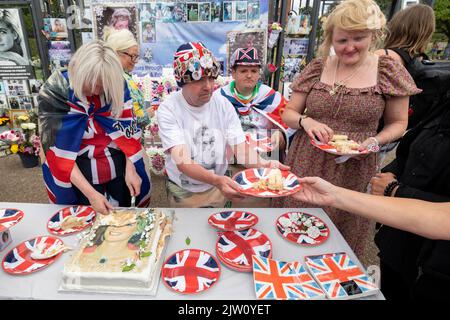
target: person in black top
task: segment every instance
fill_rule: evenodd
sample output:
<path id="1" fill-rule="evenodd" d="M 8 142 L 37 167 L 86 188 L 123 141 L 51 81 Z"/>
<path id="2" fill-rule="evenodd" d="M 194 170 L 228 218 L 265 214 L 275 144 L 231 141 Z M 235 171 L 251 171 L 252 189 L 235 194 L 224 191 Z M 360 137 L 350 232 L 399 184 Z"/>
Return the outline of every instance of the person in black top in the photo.
<path id="1" fill-rule="evenodd" d="M 417 199 L 435 202 L 450 202 L 450 100 L 443 95 L 437 103 L 420 110 L 410 110 L 410 129 L 401 140 L 396 150 L 396 159 L 371 179 L 371 193 L 375 195 Z M 387 299 L 450 299 L 448 288 L 450 284 L 450 241 L 433 240 L 383 224 L 375 236 L 375 242 L 379 249 L 381 273 L 381 290 Z M 423 53 L 434 31 L 434 14 L 432 9 L 425 5 L 416 5 L 399 12 L 390 22 L 390 33 L 384 47 L 394 49 L 381 51 L 399 59 L 404 65 L 406 61 L 397 53 L 407 52 L 411 59 Z"/>

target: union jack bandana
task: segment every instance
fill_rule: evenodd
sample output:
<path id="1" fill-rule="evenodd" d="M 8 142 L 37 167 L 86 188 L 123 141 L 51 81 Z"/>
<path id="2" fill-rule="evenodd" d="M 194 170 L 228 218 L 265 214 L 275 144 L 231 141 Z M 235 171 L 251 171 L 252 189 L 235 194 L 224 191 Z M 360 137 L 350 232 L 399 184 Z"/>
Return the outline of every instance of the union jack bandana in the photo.
<path id="1" fill-rule="evenodd" d="M 180 46 L 174 56 L 173 66 L 174 70 L 174 75 L 178 85 L 180 87 L 189 82 L 200 80 L 203 77 L 208 77 L 217 78 L 220 71 L 220 65 L 215 58 L 210 50 L 205 47 L 201 42 L 190 42 Z"/>
<path id="2" fill-rule="evenodd" d="M 261 62 L 258 57 L 258 52 L 256 48 L 252 47 L 247 47 L 249 48 L 240 48 L 236 49 L 230 59 L 230 68 L 234 68 L 233 67 L 238 65 L 257 66 L 261 66 Z"/>

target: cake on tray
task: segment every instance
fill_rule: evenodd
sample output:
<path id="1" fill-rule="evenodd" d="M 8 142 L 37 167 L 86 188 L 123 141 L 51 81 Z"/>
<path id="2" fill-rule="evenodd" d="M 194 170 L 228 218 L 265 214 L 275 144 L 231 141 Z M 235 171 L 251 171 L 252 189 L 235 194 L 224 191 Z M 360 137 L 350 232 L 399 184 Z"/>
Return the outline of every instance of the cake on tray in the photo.
<path id="1" fill-rule="evenodd" d="M 82 239 L 79 246 L 65 264 L 62 276 L 61 290 L 68 290 L 102 292 L 155 293 L 161 267 L 161 256 L 168 237 L 172 232 L 173 211 L 158 209 L 131 209 L 115 209 L 108 215 L 97 215 L 97 219 L 91 229 Z"/>

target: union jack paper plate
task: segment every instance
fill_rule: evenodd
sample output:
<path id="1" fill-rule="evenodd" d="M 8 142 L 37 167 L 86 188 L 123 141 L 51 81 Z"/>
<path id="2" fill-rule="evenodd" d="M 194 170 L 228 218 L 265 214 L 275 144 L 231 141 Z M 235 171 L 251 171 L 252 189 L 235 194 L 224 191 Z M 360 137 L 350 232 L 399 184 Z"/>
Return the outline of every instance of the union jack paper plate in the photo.
<path id="1" fill-rule="evenodd" d="M 267 168 L 255 168 L 253 169 L 247 169 L 240 172 L 233 176 L 233 180 L 239 184 L 241 188 L 240 193 L 251 196 L 256 197 L 268 198 L 277 197 L 282 197 L 290 195 L 296 193 L 301 189 L 301 185 L 298 177 L 289 171 L 281 171 L 282 177 L 284 178 L 283 189 L 281 190 L 268 190 L 270 189 L 263 190 L 255 188 L 254 184 L 267 177 L 270 172 L 275 169 Z"/>
<path id="2" fill-rule="evenodd" d="M 255 255 L 261 256 L 267 258 L 271 258 L 272 254 L 272 245 L 270 239 L 263 233 L 255 229 L 250 228 L 250 229 L 238 231 L 227 231 L 220 234 L 216 244 L 216 251 L 219 258 L 225 264 L 233 267 L 238 270 L 251 272 L 252 268 L 252 256 Z"/>
<path id="3" fill-rule="evenodd" d="M 23 211 L 17 209 L 7 208 L 1 208 L 0 211 L 0 232 L 3 232 L 9 229 L 21 221 L 24 215 Z"/>
<path id="4" fill-rule="evenodd" d="M 329 228 L 322 220 L 310 214 L 299 212 L 287 212 L 280 216 L 276 221 L 276 226 L 277 230 L 281 236 L 294 243 L 301 245 L 320 245 L 328 239 L 329 235 Z"/>
<path id="5" fill-rule="evenodd" d="M 265 153 L 272 151 L 274 148 L 271 142 L 271 141 L 270 137 L 266 137 L 258 138 L 257 134 L 255 133 L 252 134 L 248 133 L 246 135 L 246 144 L 248 144 L 250 148 L 252 148 L 258 152 Z"/>
<path id="6" fill-rule="evenodd" d="M 328 144 L 325 144 L 317 140 L 311 139 L 310 140 L 311 144 L 321 150 L 334 155 L 343 156 L 351 156 L 368 154 L 368 150 L 359 151 L 357 150 L 352 151 L 354 152 L 348 153 L 342 153 L 337 151 L 335 147 Z"/>
<path id="7" fill-rule="evenodd" d="M 210 288 L 218 281 L 221 272 L 219 263 L 211 254 L 205 251 L 197 249 L 185 249 L 175 253 L 167 259 L 162 268 L 162 275 L 163 283 L 170 289 L 176 292 L 186 294 L 194 294 L 202 292 Z"/>
<path id="8" fill-rule="evenodd" d="M 208 222 L 211 226 L 217 229 L 224 231 L 229 231 L 244 230 L 250 228 L 258 223 L 258 217 L 252 213 L 244 211 L 226 211 L 213 214 L 209 217 Z"/>
<path id="9" fill-rule="evenodd" d="M 64 244 L 63 241 L 58 238 L 49 236 L 40 236 L 33 239 L 25 241 L 14 248 L 5 256 L 2 262 L 2 266 L 5 272 L 15 275 L 24 275 L 32 273 L 42 269 L 52 264 L 62 253 L 62 252 L 48 259 L 35 260 L 31 258 L 31 253 L 43 243 L 47 250 L 54 247 L 58 247 Z"/>
<path id="10" fill-rule="evenodd" d="M 361 270 L 350 258 L 347 253 L 343 252 L 312 256 L 305 257 L 306 265 L 312 275 L 325 292 L 328 299 L 350 299 L 375 294 L 379 292 L 378 288 L 364 271 Z"/>
<path id="11" fill-rule="evenodd" d="M 255 291 L 258 299 L 294 300 L 298 300 L 321 299 L 325 298 L 325 294 L 315 280 L 308 274 L 303 266 L 298 262 L 285 262 L 266 258 L 254 255 L 253 258 L 253 274 Z"/>
<path id="12" fill-rule="evenodd" d="M 92 225 L 94 221 L 96 216 L 96 212 L 92 208 L 88 206 L 71 206 L 62 209 L 55 213 L 49 220 L 47 224 L 47 228 L 50 233 L 56 235 L 63 236 L 72 234 L 83 230 Z"/>

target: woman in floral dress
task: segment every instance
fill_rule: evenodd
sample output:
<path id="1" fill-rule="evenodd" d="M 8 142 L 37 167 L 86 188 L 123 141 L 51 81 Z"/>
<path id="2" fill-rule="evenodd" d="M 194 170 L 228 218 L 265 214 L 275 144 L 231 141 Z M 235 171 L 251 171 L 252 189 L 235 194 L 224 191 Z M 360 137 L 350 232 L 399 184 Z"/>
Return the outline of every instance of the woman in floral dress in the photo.
<path id="1" fill-rule="evenodd" d="M 346 0 L 339 5 L 328 18 L 324 30 L 324 42 L 322 46 L 322 57 L 313 60 L 294 81 L 291 87 L 293 93 L 282 118 L 290 128 L 300 128 L 293 140 L 288 156 L 287 163 L 298 176 L 319 176 L 336 185 L 364 193 L 372 176 L 377 170 L 377 154 L 373 153 L 381 145 L 400 138 L 406 129 L 409 96 L 420 92 L 403 66 L 388 56 L 379 57 L 368 51 L 385 25 L 385 18 L 376 3 L 370 0 Z M 368 242 L 372 235 L 373 224 L 366 218 L 343 214 L 338 210 L 326 207 L 325 210 L 351 247 L 359 257 L 363 255 Z M 311 145 L 310 140 L 314 138 L 326 144 L 334 134 L 342 134 L 353 140 L 361 143 L 360 150 L 370 150 L 367 156 L 353 157 L 342 163 L 336 163 L 337 157 L 327 153 Z M 308 205 L 290 198 L 275 200 L 275 206 L 290 208 L 308 207 Z M 384 129 L 377 133 L 378 123 L 383 116 L 385 124 Z M 329 57 L 331 45 L 336 54 Z"/>

